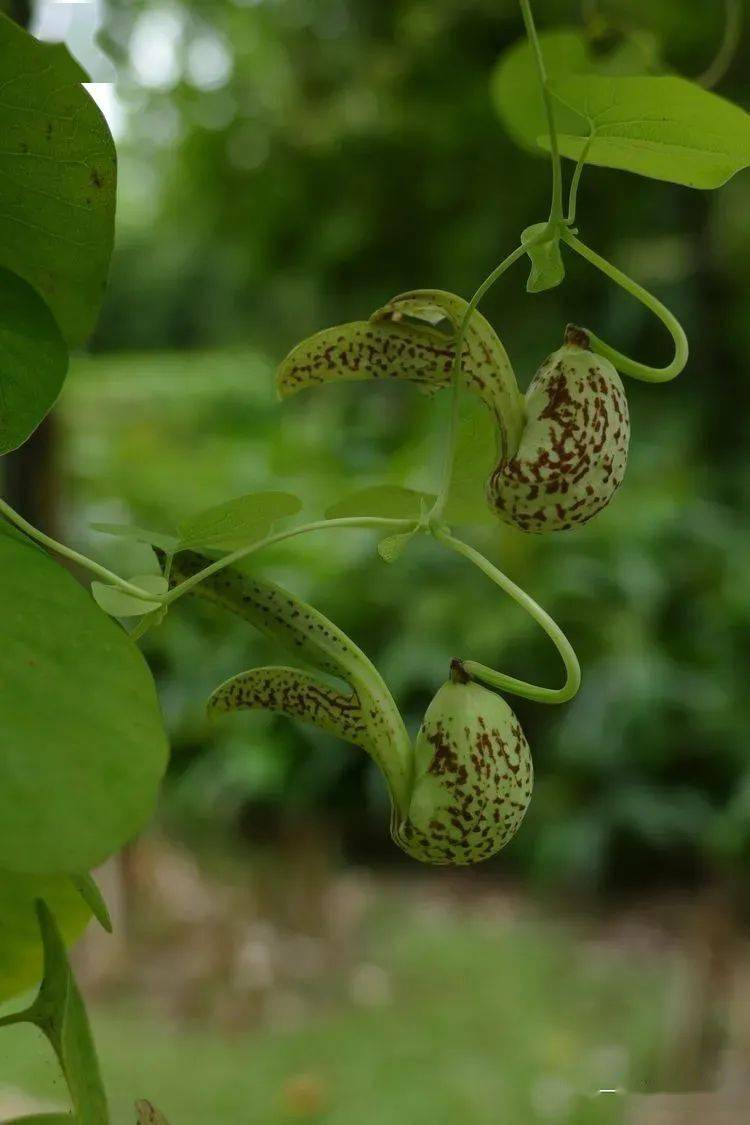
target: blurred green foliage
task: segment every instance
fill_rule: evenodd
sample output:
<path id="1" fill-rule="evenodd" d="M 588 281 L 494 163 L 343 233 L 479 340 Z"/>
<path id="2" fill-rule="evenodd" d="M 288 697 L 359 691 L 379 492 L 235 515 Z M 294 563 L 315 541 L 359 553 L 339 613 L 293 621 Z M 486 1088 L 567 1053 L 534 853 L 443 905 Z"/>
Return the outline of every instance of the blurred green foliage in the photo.
<path id="1" fill-rule="evenodd" d="M 497 57 L 522 31 L 515 0 L 284 0 L 139 3 L 110 0 L 105 39 L 121 70 L 121 185 L 119 243 L 95 349 L 129 353 L 82 360 L 63 397 L 71 522 L 80 542 L 89 520 L 121 520 L 168 529 L 192 511 L 257 488 L 289 488 L 304 497 L 311 518 L 346 491 L 384 480 L 433 489 L 442 404 L 395 387 L 334 387 L 278 407 L 272 389 L 272 366 L 292 343 L 321 326 L 366 315 L 398 291 L 425 284 L 468 294 L 548 205 L 548 167 L 515 147 L 494 116 L 488 84 Z M 579 699 L 561 711 L 517 704 L 537 761 L 537 793 L 524 829 L 495 867 L 520 869 L 543 883 L 588 886 L 698 875 L 709 868 L 739 872 L 750 851 L 750 770 L 747 753 L 749 648 L 750 474 L 746 422 L 750 408 L 750 179 L 741 176 L 713 196 L 591 168 L 584 176 L 578 209 L 584 238 L 669 302 L 688 327 L 694 353 L 686 374 L 667 388 L 628 383 L 635 436 L 629 475 L 615 504 L 586 530 L 541 540 L 485 529 L 476 540 L 559 619 L 580 652 L 585 682 Z M 314 732 L 263 716 L 241 716 L 209 728 L 202 701 L 222 678 L 273 655 L 248 630 L 198 606 L 185 605 L 148 642 L 176 749 L 167 809 L 193 833 L 240 825 L 258 838 L 269 815 L 305 802 L 335 821 L 350 849 L 387 847 L 385 796 L 366 760 Z M 414 728 L 454 656 L 469 656 L 530 679 L 554 683 L 561 676 L 553 650 L 521 614 L 434 545 L 419 542 L 392 568 L 378 559 L 372 536 L 339 531 L 267 553 L 264 570 L 319 606 L 357 639 L 379 665 Z M 510 351 L 523 387 L 572 319 L 635 355 L 666 360 L 667 343 L 646 312 L 570 258 L 565 287 L 529 298 L 521 266 L 487 299 L 485 309 Z M 721 5 L 686 5 L 678 0 L 604 0 L 581 7 L 595 41 L 608 45 L 632 25 L 657 35 L 667 65 L 692 76 L 703 71 L 721 37 Z M 574 0 L 538 0 L 541 27 L 575 23 L 581 14 Z M 139 572 L 120 545 L 95 536 L 88 544 L 124 572 Z M 722 89 L 742 104 L 750 104 L 750 72 L 739 61 Z"/>

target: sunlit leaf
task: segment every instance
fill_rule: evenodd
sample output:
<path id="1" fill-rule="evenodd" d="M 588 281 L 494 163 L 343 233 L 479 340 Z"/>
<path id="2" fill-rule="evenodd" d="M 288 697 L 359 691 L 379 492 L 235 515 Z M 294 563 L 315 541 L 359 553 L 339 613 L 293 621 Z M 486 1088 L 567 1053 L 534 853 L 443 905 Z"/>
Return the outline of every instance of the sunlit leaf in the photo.
<path id="1" fill-rule="evenodd" d="M 326 517 L 330 519 L 344 518 L 351 516 L 364 516 L 393 519 L 419 519 L 423 506 L 428 509 L 434 504 L 436 497 L 430 494 L 394 485 L 376 485 L 359 490 L 338 501 L 327 509 Z"/>
<path id="2" fill-rule="evenodd" d="M 574 27 L 562 27 L 541 33 L 539 37 L 548 77 L 552 81 L 579 74 L 637 75 L 650 73 L 659 67 L 659 41 L 650 33 L 630 34 L 618 40 L 607 51 L 596 51 L 595 45 L 582 29 Z M 495 107 L 505 127 L 517 144 L 536 154 L 541 154 L 539 138 L 549 131 L 535 58 L 526 37 L 520 39 L 501 56 L 491 79 L 491 92 Z M 579 127 L 578 115 L 558 104 L 555 108 L 556 126 L 564 132 L 577 132 Z"/>
<path id="3" fill-rule="evenodd" d="M 378 543 L 378 553 L 383 560 L 388 563 L 396 562 L 403 554 L 416 534 L 416 528 L 412 531 L 394 535 L 385 538 Z"/>
<path id="4" fill-rule="evenodd" d="M 270 491 L 248 494 L 210 508 L 186 520 L 180 525 L 181 547 L 203 547 L 230 551 L 264 538 L 278 520 L 297 514 L 303 505 L 296 496 L 284 492 Z"/>
<path id="5" fill-rule="evenodd" d="M 72 883 L 99 923 L 107 933 L 113 933 L 113 927 L 108 908 L 100 889 L 93 877 L 89 874 L 71 876 Z"/>
<path id="6" fill-rule="evenodd" d="M 552 84 L 552 90 L 559 103 L 579 113 L 579 126 L 565 128 L 560 139 L 561 152 L 572 159 L 579 158 L 592 126 L 595 136 L 586 160 L 591 164 L 625 170 L 645 176 L 696 188 L 711 189 L 722 185 L 739 171 L 750 165 L 750 117 L 744 109 L 685 79 L 673 77 L 610 78 L 587 76 L 569 78 Z"/>
<path id="7" fill-rule="evenodd" d="M 67 348 L 54 319 L 41 297 L 21 278 L 0 268 L 0 455 L 23 444 L 40 423 L 53 405 L 63 384 L 68 366 Z"/>
<path id="8" fill-rule="evenodd" d="M 104 289 L 113 242 L 116 183 L 116 158 L 113 142 L 103 115 L 81 83 L 88 78 L 62 44 L 41 44 L 4 14 L 0 18 L 0 67 L 3 95 L 0 105 L 0 134 L 5 139 L 0 154 L 0 266 L 20 275 L 45 299 L 69 345 L 83 341 L 91 331 Z"/>
<path id="9" fill-rule="evenodd" d="M 178 537 L 165 533 L 149 531 L 136 526 L 108 523 L 92 523 L 90 528 L 101 533 L 157 547 L 167 553 L 172 553 L 177 549 L 179 542 Z"/>
<path id="10" fill-rule="evenodd" d="M 66 944 L 71 944 L 80 936 L 91 918 L 91 911 L 66 875 L 33 876 L 4 871 L 0 871 L 0 1003 L 21 993 L 40 980 L 42 973 L 42 947 L 35 905 L 37 899 L 44 898 L 54 911 Z"/>
<path id="11" fill-rule="evenodd" d="M 119 618 L 141 616 L 160 608 L 159 602 L 153 602 L 140 599 L 128 594 L 116 587 L 96 581 L 91 583 L 92 595 L 101 609 L 111 616 Z M 146 592 L 161 595 L 167 591 L 168 585 L 167 580 L 161 575 L 148 574 L 131 577 L 129 581 Z"/>
<path id="12" fill-rule="evenodd" d="M 501 58 L 493 74 L 491 86 L 494 105 L 505 127 L 517 144 L 536 153 L 540 152 L 538 138 L 547 131 L 547 120 L 534 55 L 525 37 L 509 48 Z M 588 71 L 592 65 L 588 47 L 581 30 L 573 28 L 562 28 L 540 34 L 540 40 L 549 79 Z M 577 127 L 578 119 L 562 108 L 556 117 L 558 128 Z"/>
<path id="13" fill-rule="evenodd" d="M 151 675 L 139 651 L 120 628 L 98 609 L 88 594 L 65 569 L 27 541 L 20 540 L 0 526 L 0 613 L 4 636 L 0 651 L 0 868 L 41 874 L 89 871 L 131 839 L 149 817 L 166 763 L 168 748 Z"/>

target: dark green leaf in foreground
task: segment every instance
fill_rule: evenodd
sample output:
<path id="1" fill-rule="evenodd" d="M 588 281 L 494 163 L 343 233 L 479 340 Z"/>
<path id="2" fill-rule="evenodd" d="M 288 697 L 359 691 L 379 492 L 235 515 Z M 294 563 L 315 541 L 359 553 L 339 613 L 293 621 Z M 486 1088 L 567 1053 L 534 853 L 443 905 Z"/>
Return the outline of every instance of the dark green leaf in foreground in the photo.
<path id="1" fill-rule="evenodd" d="M 19 994 L 38 982 L 42 975 L 42 948 L 35 906 L 36 899 L 43 897 L 54 911 L 66 944 L 71 944 L 80 936 L 91 918 L 91 911 L 69 878 L 63 874 L 43 877 L 0 871 L 0 1003 Z"/>
<path id="2" fill-rule="evenodd" d="M 62 387 L 68 367 L 68 351 L 53 316 L 37 292 L 20 277 L 0 268 L 0 454 L 13 450 L 24 443 L 51 409 Z M 0 175 L 0 193 L 2 189 L 2 179 Z"/>
<path id="3" fill-rule="evenodd" d="M 589 164 L 625 170 L 645 176 L 696 188 L 708 189 L 720 187 L 739 171 L 750 166 L 750 116 L 744 109 L 685 79 L 674 77 L 641 77 L 637 78 L 582 76 L 551 83 L 552 92 L 559 103 L 579 115 L 577 126 L 563 128 L 560 143 L 561 153 L 572 159 L 579 159 L 591 130 L 594 138 L 587 156 Z"/>
<path id="4" fill-rule="evenodd" d="M 301 508 L 301 501 L 295 496 L 284 492 L 271 491 L 248 494 L 208 509 L 184 521 L 179 528 L 181 539 L 180 548 L 197 547 L 231 551 L 260 540 L 268 534 L 277 520 L 297 514 Z"/>
<path id="5" fill-rule="evenodd" d="M 360 516 L 391 519 L 419 519 L 423 509 L 429 510 L 435 502 L 436 497 L 430 494 L 394 485 L 376 485 L 359 490 L 341 499 L 327 509 L 326 518 L 333 519 Z"/>
<path id="6" fill-rule="evenodd" d="M 41 874 L 90 870 L 132 838 L 150 816 L 167 759 L 167 745 L 152 678 L 140 653 L 123 631 L 96 607 L 86 590 L 64 569 L 30 543 L 20 539 L 0 525 L 0 618 L 3 624 L 3 642 L 0 648 L 0 868 Z"/>
<path id="7" fill-rule="evenodd" d="M 23 277 L 45 299 L 69 345 L 83 341 L 92 329 L 105 285 L 113 241 L 116 183 L 116 158 L 112 138 L 102 114 L 81 83 L 88 78 L 62 44 L 41 44 L 4 14 L 0 18 L 0 71 L 2 78 L 0 118 L 0 265 Z"/>

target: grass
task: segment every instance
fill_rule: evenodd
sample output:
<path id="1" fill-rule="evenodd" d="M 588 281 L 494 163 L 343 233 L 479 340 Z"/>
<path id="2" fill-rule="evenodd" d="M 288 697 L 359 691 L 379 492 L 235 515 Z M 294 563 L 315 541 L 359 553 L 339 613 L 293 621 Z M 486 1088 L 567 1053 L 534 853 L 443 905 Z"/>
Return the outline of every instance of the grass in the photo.
<path id="1" fill-rule="evenodd" d="M 581 1125 L 612 1119 L 620 1112 L 620 1098 L 590 1098 L 599 1087 L 639 1087 L 649 1071 L 660 1038 L 669 974 L 656 955 L 629 956 L 625 950 L 582 936 L 551 922 L 473 910 L 406 908 L 401 897 L 379 906 L 367 940 L 354 999 L 335 980 L 310 1015 L 293 1028 L 224 1034 L 206 1026 L 176 1026 L 135 1010 L 132 1002 L 93 1007 L 92 1017 L 115 1124 L 133 1123 L 133 1099 L 146 1096 L 165 1112 L 171 1125 L 279 1125 L 295 1121 L 348 1125 L 521 1125 L 548 1122 Z M 0 1046 L 0 1083 L 23 1088 L 45 1098 L 61 1100 L 64 1092 L 49 1054 L 28 1029 L 5 1031 Z"/>

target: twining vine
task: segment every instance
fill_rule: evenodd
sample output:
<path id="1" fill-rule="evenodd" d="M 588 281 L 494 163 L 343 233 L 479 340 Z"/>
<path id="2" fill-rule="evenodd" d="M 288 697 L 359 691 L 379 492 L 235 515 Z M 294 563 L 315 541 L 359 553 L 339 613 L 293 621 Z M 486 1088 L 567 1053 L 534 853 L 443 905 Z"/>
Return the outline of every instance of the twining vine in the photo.
<path id="1" fill-rule="evenodd" d="M 216 689 L 207 706 L 215 717 L 239 709 L 272 711 L 308 722 L 366 751 L 381 769 L 392 801 L 391 836 L 410 857 L 431 864 L 469 865 L 495 855 L 518 831 L 532 795 L 533 767 L 529 744 L 502 692 L 544 704 L 565 704 L 580 688 L 581 670 L 571 642 L 533 598 L 452 529 L 472 522 L 483 490 L 487 517 L 534 534 L 571 531 L 595 517 L 610 503 L 625 477 L 631 435 L 623 376 L 658 384 L 674 379 L 688 363 L 688 339 L 677 319 L 657 298 L 584 242 L 579 233 L 578 191 L 586 166 L 609 167 L 697 188 L 716 188 L 750 164 L 750 120 L 744 110 L 708 91 L 727 72 L 739 42 L 739 6 L 728 0 L 726 33 L 715 62 L 698 82 L 642 70 L 616 49 L 602 62 L 584 35 L 567 28 L 539 34 L 529 0 L 518 0 L 526 37 L 503 55 L 491 84 L 499 116 L 521 146 L 550 155 L 551 197 L 548 219 L 530 224 L 469 300 L 430 287 L 398 295 L 363 321 L 324 330 L 295 347 L 278 368 L 277 386 L 281 399 L 334 381 L 403 380 L 452 395 L 441 478 L 435 495 L 386 485 L 338 500 L 324 519 L 278 528 L 302 509 L 296 496 L 276 491 L 249 493 L 186 519 L 175 534 L 104 524 L 97 530 L 152 546 L 151 572 L 125 578 L 43 533 L 0 498 L 0 566 L 3 637 L 0 659 L 0 1002 L 42 979 L 37 997 L 26 1009 L 0 1017 L 0 1027 L 32 1023 L 47 1036 L 67 1081 L 75 1122 L 108 1125 L 109 1113 L 85 1010 L 65 953 L 92 916 L 111 929 L 106 905 L 88 872 L 137 834 L 152 810 L 169 755 L 152 679 L 136 643 L 187 595 L 202 598 L 243 619 L 277 643 L 295 663 L 244 670 Z M 64 48 L 42 45 L 0 16 L 1 121 L 13 142 L 0 155 L 0 454 L 25 443 L 54 403 L 66 377 L 69 348 L 85 340 L 94 321 L 112 248 L 117 163 L 109 130 L 81 85 L 86 77 Z M 382 560 L 394 564 L 419 534 L 471 564 L 530 615 L 556 646 L 566 674 L 561 688 L 531 684 L 462 656 L 455 659 L 413 739 L 385 682 L 368 657 L 332 622 L 288 591 L 237 564 L 282 541 L 317 531 L 374 530 Z M 567 326 L 561 347 L 543 361 L 523 396 L 499 334 L 479 312 L 480 302 L 517 262 L 528 260 L 531 296 L 563 284 L 566 253 L 577 255 L 657 317 L 673 340 L 674 358 L 662 368 L 628 357 L 586 327 Z M 70 560 L 95 576 L 89 594 L 53 558 Z M 141 1100 L 136 1107 L 139 1122 L 165 1122 L 155 1107 Z M 566 206 L 563 158 L 574 162 Z"/>

